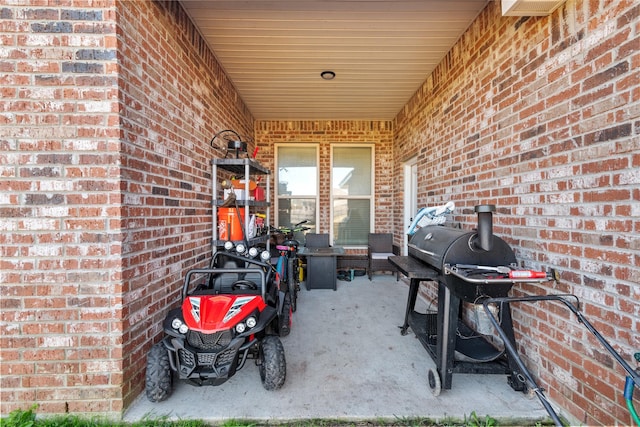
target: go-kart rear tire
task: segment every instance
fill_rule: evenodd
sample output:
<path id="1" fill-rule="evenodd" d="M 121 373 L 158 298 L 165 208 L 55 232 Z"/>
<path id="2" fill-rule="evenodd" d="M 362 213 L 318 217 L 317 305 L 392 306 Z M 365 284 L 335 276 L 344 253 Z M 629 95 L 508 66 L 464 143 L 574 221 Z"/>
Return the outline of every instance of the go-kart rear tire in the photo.
<path id="1" fill-rule="evenodd" d="M 292 312 L 295 312 L 297 309 L 297 295 L 298 293 L 296 288 L 297 286 L 297 276 L 299 273 L 297 268 L 298 258 L 290 258 L 288 264 L 288 288 L 291 295 L 291 304 Z"/>
<path id="2" fill-rule="evenodd" d="M 147 362 L 145 380 L 145 390 L 148 400 L 152 402 L 158 402 L 166 400 L 172 394 L 172 373 L 170 364 L 168 351 L 162 342 L 153 345 L 147 355 Z"/>
<path id="3" fill-rule="evenodd" d="M 292 322 L 292 315 L 291 296 L 290 292 L 287 292 L 284 297 L 282 312 L 278 318 L 278 336 L 283 337 L 288 336 L 291 330 Z"/>
<path id="4" fill-rule="evenodd" d="M 284 348 L 278 336 L 268 335 L 261 341 L 260 354 L 260 359 L 259 370 L 263 387 L 270 391 L 279 389 L 283 386 L 286 378 L 286 364 Z"/>

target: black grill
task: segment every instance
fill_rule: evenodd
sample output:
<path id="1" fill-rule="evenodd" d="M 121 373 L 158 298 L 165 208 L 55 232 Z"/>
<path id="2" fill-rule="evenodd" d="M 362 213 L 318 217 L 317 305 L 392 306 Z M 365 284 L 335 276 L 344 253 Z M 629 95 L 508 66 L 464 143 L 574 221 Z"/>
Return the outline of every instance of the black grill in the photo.
<path id="1" fill-rule="evenodd" d="M 451 274 L 451 268 L 458 265 L 507 266 L 516 266 L 516 257 L 508 244 L 492 233 L 492 211 L 496 208 L 492 206 L 477 206 L 476 211 L 478 215 L 478 231 L 469 231 L 436 225 L 421 228 L 412 237 L 408 246 L 409 255 L 439 273 L 440 279 L 454 294 L 468 302 L 475 302 L 480 297 L 499 297 L 506 296 L 513 284 L 511 280 L 501 281 L 495 272 L 485 271 L 465 270 L 464 276 Z"/>
<path id="2" fill-rule="evenodd" d="M 220 367 L 232 363 L 233 361 L 236 356 L 236 350 L 234 349 L 229 349 L 219 354 L 216 360 L 216 367 Z"/>
<path id="3" fill-rule="evenodd" d="M 509 375 L 509 383 L 516 391 L 525 389 L 518 366 L 500 349 L 496 348 L 480 334 L 472 330 L 462 320 L 463 303 L 481 304 L 483 299 L 505 297 L 515 282 L 528 281 L 512 279 L 510 272 L 517 266 L 515 254 L 507 243 L 493 234 L 492 214 L 496 210 L 494 205 L 483 205 L 474 207 L 478 217 L 477 230 L 470 231 L 437 225 L 425 226 L 414 233 L 408 245 L 408 257 L 389 257 L 390 261 L 411 280 L 404 323 L 400 330 L 405 335 L 410 326 L 436 363 L 437 371 L 429 371 L 429 384 L 435 395 L 439 394 L 440 388 L 451 389 L 452 373 L 505 373 Z M 421 314 L 414 310 L 421 281 L 437 282 L 437 313 Z M 502 326 L 511 343 L 515 343 L 510 310 L 507 303 L 500 307 Z M 546 277 L 534 281 L 546 281 Z"/>
<path id="4" fill-rule="evenodd" d="M 194 356 L 194 354 L 186 350 L 182 349 L 180 349 L 178 353 L 179 355 L 180 360 L 180 364 L 181 366 L 185 366 L 190 368 L 194 368 L 196 366 Z"/>
<path id="5" fill-rule="evenodd" d="M 198 365 L 203 366 L 201 365 L 208 366 L 209 366 L 213 364 L 215 360 L 217 353 L 197 353 L 198 361 Z"/>
<path id="6" fill-rule="evenodd" d="M 231 341 L 231 330 L 227 330 L 211 334 L 206 334 L 194 331 L 189 331 L 187 335 L 187 341 L 192 347 L 203 350 L 209 350 L 220 351 L 227 347 Z"/>
<path id="7" fill-rule="evenodd" d="M 197 353 L 198 363 L 199 366 L 210 366 L 214 365 L 216 368 L 219 367 L 230 364 L 234 359 L 236 355 L 236 349 L 232 348 L 218 353 Z"/>

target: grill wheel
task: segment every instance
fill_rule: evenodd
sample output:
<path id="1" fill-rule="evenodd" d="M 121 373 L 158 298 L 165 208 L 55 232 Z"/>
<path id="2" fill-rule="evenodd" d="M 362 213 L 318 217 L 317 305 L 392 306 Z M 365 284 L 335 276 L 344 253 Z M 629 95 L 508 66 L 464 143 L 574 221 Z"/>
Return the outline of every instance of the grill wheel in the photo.
<path id="1" fill-rule="evenodd" d="M 433 369 L 429 369 L 428 372 L 428 381 L 430 389 L 432 393 L 435 397 L 439 396 L 441 391 L 441 382 L 440 377 L 437 371 Z"/>

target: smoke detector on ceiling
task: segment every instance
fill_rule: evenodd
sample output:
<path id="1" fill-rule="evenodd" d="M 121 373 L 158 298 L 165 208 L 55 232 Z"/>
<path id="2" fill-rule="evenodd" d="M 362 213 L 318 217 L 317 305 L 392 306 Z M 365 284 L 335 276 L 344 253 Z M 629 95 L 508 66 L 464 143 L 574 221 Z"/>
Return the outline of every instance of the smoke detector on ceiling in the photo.
<path id="1" fill-rule="evenodd" d="M 501 3 L 503 16 L 546 16 L 550 14 L 564 3 L 567 0 L 502 0 Z"/>

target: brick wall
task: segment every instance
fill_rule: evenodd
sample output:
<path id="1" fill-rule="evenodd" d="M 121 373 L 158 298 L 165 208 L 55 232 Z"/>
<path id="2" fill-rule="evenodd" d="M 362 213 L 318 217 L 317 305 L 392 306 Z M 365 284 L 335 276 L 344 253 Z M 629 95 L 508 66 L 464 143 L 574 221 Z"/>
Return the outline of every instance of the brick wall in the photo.
<path id="1" fill-rule="evenodd" d="M 1 146 L 0 214 L 2 319 L 1 328 L 1 400 L 3 414 L 17 407 L 25 408 L 37 401 L 44 412 L 117 411 L 121 409 L 122 359 L 121 231 L 119 221 L 120 178 L 116 51 L 117 40 L 114 10 L 106 2 L 104 8 L 64 8 L 4 6 L 0 8 L 3 46 L 1 82 L 3 98 L 0 120 Z"/>
<path id="2" fill-rule="evenodd" d="M 371 143 L 375 144 L 375 212 L 377 232 L 393 232 L 393 213 L 392 209 L 394 197 L 393 190 L 394 176 L 387 173 L 393 166 L 393 123 L 389 121 L 255 121 L 255 141 L 260 150 L 256 159 L 270 169 L 274 170 L 275 144 L 300 143 L 318 143 L 319 149 L 320 165 L 319 169 L 320 175 L 319 232 L 328 233 L 331 227 L 330 220 L 330 187 L 329 183 L 331 170 L 330 159 L 330 149 L 332 144 L 344 144 Z M 348 253 L 366 253 L 366 251 L 350 249 Z"/>
<path id="3" fill-rule="evenodd" d="M 253 119 L 208 48 L 177 2 L 122 2 L 119 25 L 127 35 L 126 42 L 121 44 L 121 118 L 123 143 L 121 147 L 123 201 L 125 205 L 122 217 L 123 238 L 124 348 L 123 353 L 124 393 L 125 405 L 140 392 L 144 383 L 144 370 L 149 343 L 161 334 L 161 325 L 168 308 L 178 303 L 182 282 L 188 268 L 205 266 L 210 257 L 211 221 L 211 158 L 224 156 L 222 151 L 212 149 L 209 143 L 215 133 L 223 129 L 233 129 L 245 137 L 252 134 Z"/>
<path id="4" fill-rule="evenodd" d="M 178 290 L 187 268 L 204 265 L 209 254 L 211 219 L 209 158 L 224 155 L 208 145 L 215 132 L 229 127 L 246 136 L 252 134 L 254 120 L 177 2 L 102 2 L 68 1 L 63 8 L 14 3 L 0 8 L 3 54 L 0 62 L 3 99 L 1 112 L 0 199 L 2 323 L 1 388 L 2 415 L 37 402 L 41 413 L 94 412 L 118 415 L 143 390 L 146 349 L 159 337 L 161 321 L 169 307 L 178 303 Z"/>
<path id="5" fill-rule="evenodd" d="M 458 208 L 455 218 L 467 229 L 475 226 L 474 204 L 497 204 L 494 231 L 512 245 L 522 266 L 534 268 L 559 268 L 561 279 L 558 284 L 515 286 L 514 294 L 574 293 L 582 299 L 585 314 L 630 364 L 634 352 L 640 350 L 640 185 L 640 5 L 634 1 L 591 1 L 569 0 L 549 17 L 500 17 L 500 2 L 491 2 L 396 118 L 395 159 L 400 160 L 414 154 L 419 158 L 419 206 L 430 205 L 453 199 Z M 631 422 L 622 397 L 624 372 L 602 347 L 565 310 L 546 303 L 516 309 L 520 351 L 553 400 L 583 424 L 626 425 Z M 401 230 L 402 204 L 397 199 L 395 230 Z M 396 174 L 401 174 L 400 163 L 396 161 Z"/>

